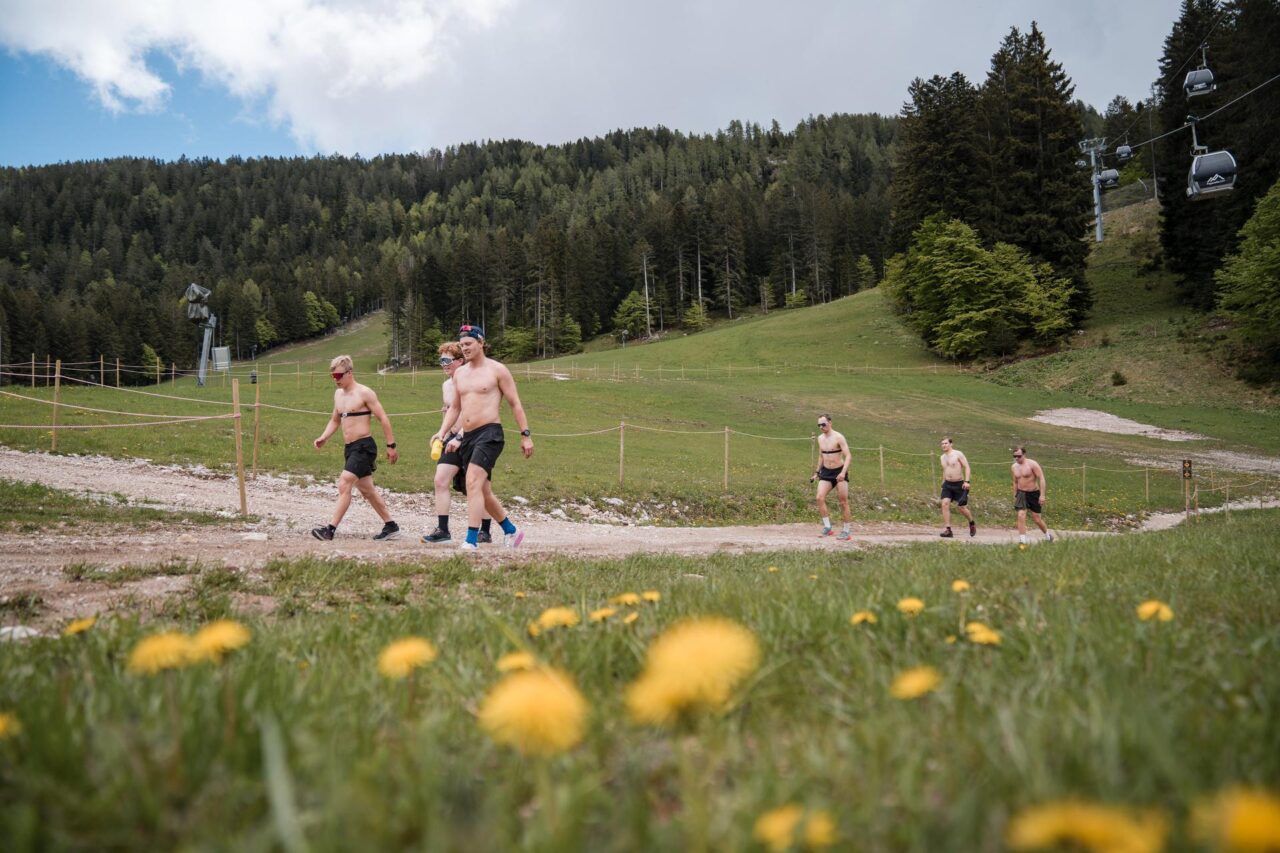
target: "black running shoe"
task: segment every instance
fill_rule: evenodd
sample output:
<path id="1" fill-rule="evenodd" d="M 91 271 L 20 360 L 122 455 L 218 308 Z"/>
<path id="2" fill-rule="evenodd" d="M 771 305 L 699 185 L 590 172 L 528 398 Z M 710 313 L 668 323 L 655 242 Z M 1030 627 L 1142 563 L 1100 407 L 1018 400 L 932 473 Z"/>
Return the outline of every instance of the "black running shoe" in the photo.
<path id="1" fill-rule="evenodd" d="M 451 533 L 438 527 L 430 533 L 421 537 L 421 541 L 428 544 L 451 541 Z"/>
<path id="2" fill-rule="evenodd" d="M 482 530 L 478 534 L 477 542 L 480 544 L 492 544 L 492 537 L 490 532 Z"/>
<path id="3" fill-rule="evenodd" d="M 951 528 L 947 528 L 939 534 L 940 538 L 953 538 L 953 533 Z"/>
<path id="4" fill-rule="evenodd" d="M 385 523 L 381 532 L 373 537 L 374 540 L 385 541 L 400 539 L 401 530 L 393 520 Z"/>
<path id="5" fill-rule="evenodd" d="M 311 533 L 316 539 L 324 541 L 333 541 L 335 533 L 335 528 L 330 525 L 326 525 L 312 529 Z"/>
<path id="6" fill-rule="evenodd" d="M 969 533 L 970 537 L 976 536 L 976 523 L 970 520 L 969 525 Z"/>

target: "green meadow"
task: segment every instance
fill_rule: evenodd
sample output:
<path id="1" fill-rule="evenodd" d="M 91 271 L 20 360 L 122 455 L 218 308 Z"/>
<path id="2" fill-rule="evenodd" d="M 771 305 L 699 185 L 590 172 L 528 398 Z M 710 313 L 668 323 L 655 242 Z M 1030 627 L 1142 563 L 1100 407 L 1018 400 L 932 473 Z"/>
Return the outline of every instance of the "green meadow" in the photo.
<path id="1" fill-rule="evenodd" d="M 1273 785 L 1280 776 L 1280 640 L 1274 510 L 1213 517 L 1164 533 L 1072 540 L 1020 550 L 910 547 L 824 555 L 750 555 L 695 560 L 640 556 L 614 562 L 554 561 L 479 568 L 461 560 L 380 567 L 316 559 L 274 563 L 251 575 L 197 566 L 188 592 L 144 611 L 121 609 L 79 634 L 0 645 L 0 710 L 19 723 L 0 743 L 0 833 L 8 850 L 135 849 L 249 850 L 452 849 L 758 849 L 751 830 L 759 814 L 788 802 L 827 811 L 835 818 L 838 850 L 1000 851 L 1011 816 L 1026 806 L 1073 797 L 1160 811 L 1168 825 L 1170 850 L 1196 850 L 1185 823 L 1196 800 L 1233 784 Z M 656 635 L 688 616 L 726 616 L 750 630 L 760 644 L 760 669 L 740 684 L 726 710 L 687 717 L 674 730 L 639 725 L 629 720 L 622 698 Z M 591 707 L 581 742 L 561 754 L 533 759 L 491 741 L 474 715 L 496 681 L 498 657 L 521 648 L 567 673 Z M 130 653 L 144 636 L 164 628 L 191 632 L 211 619 L 240 617 L 252 639 L 220 665 L 205 663 L 148 675 L 128 669 Z M 440 655 L 408 681 L 387 680 L 375 668 L 381 649 L 406 635 L 429 639 Z M 888 687 L 898 673 L 929 665 L 942 675 L 937 689 L 911 701 L 892 697 Z M 662 597 L 593 624 L 586 616 L 619 592 L 648 590 Z M 530 638 L 523 627 L 552 605 L 571 607 L 583 622 Z M 969 643 L 962 626 L 980 620 L 1001 635 L 998 646 Z M 237 605 L 245 593 L 277 602 L 270 616 L 244 616 Z M 1172 608 L 1171 621 L 1140 621 L 1135 608 L 1153 598 Z M 896 607 L 908 595 L 923 600 L 924 611 L 910 619 Z M 878 616 L 875 624 L 850 625 L 850 615 L 866 609 Z"/>

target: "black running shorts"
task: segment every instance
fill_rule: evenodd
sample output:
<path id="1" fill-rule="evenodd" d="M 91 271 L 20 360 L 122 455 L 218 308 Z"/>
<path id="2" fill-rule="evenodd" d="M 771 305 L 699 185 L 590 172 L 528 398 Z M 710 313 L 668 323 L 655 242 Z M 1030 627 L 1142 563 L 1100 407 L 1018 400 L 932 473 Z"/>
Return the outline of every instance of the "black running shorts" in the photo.
<path id="1" fill-rule="evenodd" d="M 1042 507 L 1040 501 L 1041 492 L 1037 490 L 1023 491 L 1025 490 L 1017 490 L 1015 497 L 1015 509 L 1020 510 L 1026 510 L 1038 514 L 1042 512 Z"/>
<path id="2" fill-rule="evenodd" d="M 838 477 L 841 472 L 842 468 L 828 468 L 823 466 L 819 468 L 818 477 L 819 480 L 834 484 L 838 484 Z"/>
<path id="3" fill-rule="evenodd" d="M 448 451 L 447 449 L 442 452 L 441 458 L 437 461 L 437 465 L 452 465 L 462 467 L 462 459 L 460 451 Z M 443 443 L 446 448 L 454 436 L 450 434 L 443 439 Z"/>
<path id="4" fill-rule="evenodd" d="M 966 506 L 968 502 L 969 490 L 963 487 L 963 481 L 950 481 L 944 480 L 942 486 L 940 499 L 950 499 L 958 506 Z"/>
<path id="5" fill-rule="evenodd" d="M 466 475 L 471 464 L 477 465 L 484 469 L 490 481 L 493 469 L 504 447 L 505 439 L 501 423 L 492 423 L 466 432 L 458 452 L 460 459 L 460 468 L 454 479 L 454 488 L 460 492 L 466 494 Z"/>
<path id="6" fill-rule="evenodd" d="M 346 444 L 344 449 L 345 459 L 344 470 L 350 472 L 358 478 L 363 478 L 372 475 L 376 469 L 376 461 L 378 449 L 374 440 L 370 435 Z"/>

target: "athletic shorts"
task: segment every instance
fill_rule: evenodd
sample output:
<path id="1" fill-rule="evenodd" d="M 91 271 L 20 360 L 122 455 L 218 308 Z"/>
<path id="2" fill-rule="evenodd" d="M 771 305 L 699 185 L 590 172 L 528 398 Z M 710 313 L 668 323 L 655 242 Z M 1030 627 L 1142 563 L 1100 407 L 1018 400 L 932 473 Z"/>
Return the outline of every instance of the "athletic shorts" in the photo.
<path id="1" fill-rule="evenodd" d="M 963 481 L 944 481 L 942 485 L 940 499 L 950 499 L 958 506 L 966 506 L 968 502 L 969 490 L 963 487 Z"/>
<path id="2" fill-rule="evenodd" d="M 470 465 L 474 464 L 483 468 L 491 481 L 493 468 L 504 447 L 505 439 L 501 423 L 491 423 L 476 429 L 466 432 L 458 452 L 460 459 L 460 468 L 454 479 L 454 489 L 466 495 L 466 476 Z"/>
<path id="3" fill-rule="evenodd" d="M 1038 514 L 1043 510 L 1039 499 L 1041 494 L 1039 490 L 1032 490 L 1028 491 L 1016 490 L 1014 509 L 1025 510 Z"/>
<path id="4" fill-rule="evenodd" d="M 838 484 L 837 476 L 841 473 L 842 468 L 828 468 L 823 466 L 819 468 L 818 477 L 819 480 L 834 484 Z"/>
<path id="5" fill-rule="evenodd" d="M 377 446 L 371 435 L 346 444 L 344 449 L 345 459 L 344 470 L 350 472 L 358 478 L 370 477 L 376 470 Z"/>
<path id="6" fill-rule="evenodd" d="M 448 451 L 447 449 L 442 452 L 441 458 L 437 461 L 437 465 L 452 465 L 462 467 L 462 459 L 460 450 L 456 451 Z M 447 447 L 454 437 L 451 433 L 443 439 L 443 444 Z"/>

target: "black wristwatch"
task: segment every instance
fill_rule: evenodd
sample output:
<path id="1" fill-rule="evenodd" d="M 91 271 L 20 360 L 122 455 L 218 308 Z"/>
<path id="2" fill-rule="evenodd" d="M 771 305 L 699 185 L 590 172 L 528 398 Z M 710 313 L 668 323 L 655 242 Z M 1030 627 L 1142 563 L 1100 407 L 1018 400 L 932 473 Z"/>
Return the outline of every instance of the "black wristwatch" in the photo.
<path id="1" fill-rule="evenodd" d="M 391 442 L 386 445 L 387 449 L 396 449 L 397 446 L 395 442 Z"/>
<path id="2" fill-rule="evenodd" d="M 530 437 L 530 431 L 529 429 L 525 429 L 520 431 L 520 435 L 524 437 Z"/>

